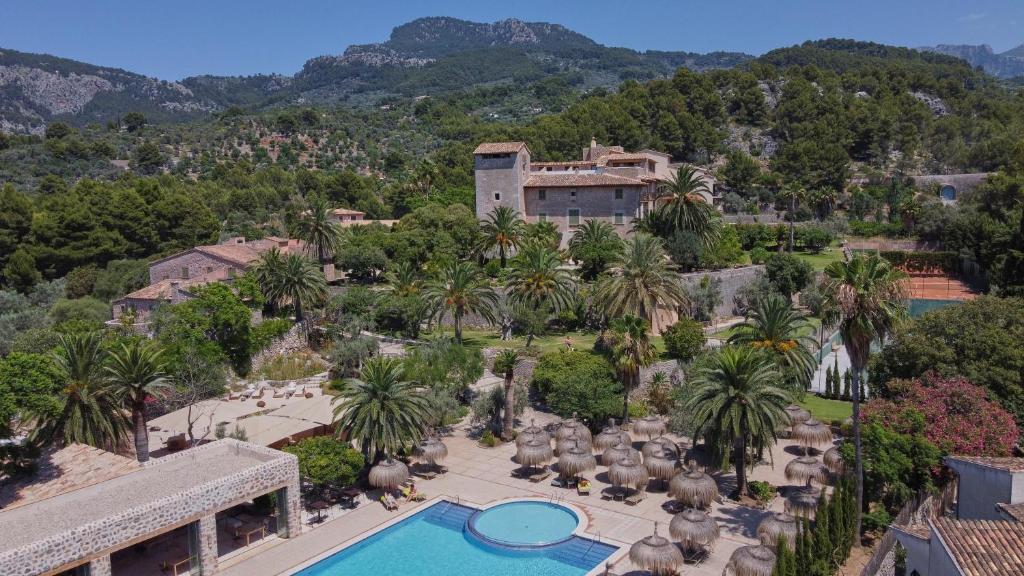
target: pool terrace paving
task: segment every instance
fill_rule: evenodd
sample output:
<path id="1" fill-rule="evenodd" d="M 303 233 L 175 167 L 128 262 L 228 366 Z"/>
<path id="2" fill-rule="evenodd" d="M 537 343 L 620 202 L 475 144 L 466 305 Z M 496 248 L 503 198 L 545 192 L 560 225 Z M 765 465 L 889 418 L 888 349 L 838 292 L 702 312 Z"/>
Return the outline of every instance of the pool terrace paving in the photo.
<path id="1" fill-rule="evenodd" d="M 592 495 L 580 497 L 575 491 L 549 485 L 550 479 L 537 484 L 511 476 L 518 466 L 513 459 L 516 447 L 511 443 L 492 448 L 481 447 L 464 429 L 459 429 L 443 439 L 449 448 L 449 456 L 444 463 L 449 472 L 431 480 L 417 480 L 417 489 L 431 499 L 439 496 L 477 507 L 508 498 L 536 497 L 572 503 L 585 511 L 589 520 L 588 534 L 602 541 L 627 546 L 653 532 L 654 522 L 659 522 L 661 533 L 666 534 L 672 516 L 661 507 L 670 500 L 663 487 L 654 486 L 639 505 L 631 506 L 620 501 L 601 500 L 601 490 L 608 486 L 605 466 L 599 465 L 596 471 L 584 475 L 593 480 Z M 399 515 L 416 509 L 425 504 L 403 503 L 398 512 L 387 512 L 376 500 L 377 492 L 371 492 L 360 506 L 305 532 L 296 539 L 278 541 L 232 560 L 223 574 L 233 576 L 267 576 L 285 573 L 290 569 L 371 531 Z M 700 564 L 687 566 L 684 573 L 711 576 L 719 576 L 732 553 L 738 547 L 756 542 L 756 529 L 761 519 L 771 511 L 782 511 L 784 498 L 777 496 L 766 510 L 755 509 L 727 500 L 712 505 L 712 515 L 720 525 L 721 535 L 710 557 Z M 764 480 L 781 487 L 791 485 L 784 479 L 783 466 L 798 454 L 794 443 L 783 440 L 771 451 L 774 467 L 767 463 L 757 466 L 750 476 L 750 480 Z M 611 567 L 614 573 L 628 574 L 637 570 L 626 557 Z M 727 494 L 734 479 L 734 474 L 716 475 L 722 493 Z M 643 442 L 634 437 L 634 446 L 639 447 Z"/>

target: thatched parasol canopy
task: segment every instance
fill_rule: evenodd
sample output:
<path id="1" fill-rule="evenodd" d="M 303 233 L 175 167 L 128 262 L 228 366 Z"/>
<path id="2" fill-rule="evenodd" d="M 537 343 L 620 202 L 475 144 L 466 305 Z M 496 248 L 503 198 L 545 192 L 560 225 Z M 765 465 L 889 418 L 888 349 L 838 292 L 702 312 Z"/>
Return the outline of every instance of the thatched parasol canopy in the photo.
<path id="1" fill-rule="evenodd" d="M 640 463 L 639 459 L 635 459 L 627 457 L 612 464 L 609 468 L 609 477 L 613 485 L 618 486 L 636 487 L 638 489 L 647 484 L 649 477 L 647 469 Z"/>
<path id="2" fill-rule="evenodd" d="M 591 441 L 590 437 L 584 438 L 577 435 L 572 435 L 563 439 L 559 439 L 556 443 L 556 449 L 559 454 L 570 449 L 572 447 L 577 445 L 581 448 L 587 451 L 592 451 Z"/>
<path id="3" fill-rule="evenodd" d="M 670 525 L 670 533 L 672 537 L 679 541 L 687 552 L 695 552 L 714 543 L 719 538 L 719 528 L 717 524 L 706 512 L 692 508 L 688 508 L 673 516 Z"/>
<path id="4" fill-rule="evenodd" d="M 792 437 L 805 446 L 813 446 L 825 444 L 830 444 L 833 440 L 832 433 L 830 427 L 812 418 L 804 422 L 796 424 L 793 428 Z"/>
<path id="5" fill-rule="evenodd" d="M 516 456 L 516 461 L 523 466 L 541 466 L 548 462 L 553 457 L 553 453 L 549 441 L 543 441 L 539 439 L 534 439 L 525 443 L 518 448 Z"/>
<path id="6" fill-rule="evenodd" d="M 568 478 L 573 477 L 583 472 L 596 469 L 596 459 L 589 449 L 584 449 L 578 445 L 574 445 L 559 453 L 558 464 L 559 472 L 562 477 Z"/>
<path id="7" fill-rule="evenodd" d="M 790 490 L 786 497 L 785 506 L 785 511 L 793 515 L 802 516 L 813 518 L 821 495 L 821 489 L 814 487 L 808 481 L 807 485 L 799 488 Z"/>
<path id="8" fill-rule="evenodd" d="M 708 507 L 719 495 L 717 484 L 713 478 L 703 472 L 694 469 L 676 474 L 671 480 L 669 487 L 669 494 L 681 502 L 690 507 L 703 509 Z"/>
<path id="9" fill-rule="evenodd" d="M 830 471 L 836 474 L 842 474 L 845 470 L 845 463 L 839 451 L 838 447 L 831 447 L 823 454 L 823 463 Z"/>
<path id="10" fill-rule="evenodd" d="M 403 484 L 409 477 L 409 471 L 406 465 L 399 461 L 393 459 L 389 456 L 384 460 L 372 467 L 369 472 L 368 480 L 371 485 L 378 488 L 393 489 Z"/>
<path id="11" fill-rule="evenodd" d="M 605 450 L 602 455 L 602 463 L 606 466 L 610 466 L 614 463 L 624 458 L 630 458 L 640 461 L 640 453 L 627 444 L 621 442 L 611 448 Z"/>
<path id="12" fill-rule="evenodd" d="M 796 518 L 788 513 L 783 512 L 771 514 L 764 518 L 759 525 L 757 532 L 759 540 L 763 545 L 775 549 L 780 535 L 785 536 L 787 545 L 791 549 L 795 549 L 796 539 L 799 528 L 799 526 Z"/>
<path id="13" fill-rule="evenodd" d="M 546 430 L 535 425 L 533 420 L 531 420 L 531 425 L 519 432 L 516 438 L 516 445 L 520 446 L 534 439 L 550 443 L 551 436 Z"/>
<path id="14" fill-rule="evenodd" d="M 685 560 L 682 554 L 675 544 L 663 537 L 657 534 L 658 523 L 655 523 L 654 534 L 632 544 L 629 553 L 630 561 L 655 575 L 665 575 L 674 574 L 677 568 L 683 565 Z"/>
<path id="15" fill-rule="evenodd" d="M 784 409 L 789 418 L 791 426 L 794 426 L 811 418 L 811 414 L 805 409 L 795 404 L 791 404 Z"/>
<path id="16" fill-rule="evenodd" d="M 435 465 L 440 461 L 445 459 L 449 453 L 447 447 L 443 442 L 437 438 L 432 436 L 428 436 L 421 441 L 414 449 L 414 455 L 426 461 L 431 465 Z"/>
<path id="17" fill-rule="evenodd" d="M 653 452 L 661 450 L 670 453 L 674 459 L 679 459 L 679 447 L 671 440 L 663 436 L 661 436 L 645 443 L 642 447 L 642 452 L 644 456 L 646 456 Z"/>
<path id="18" fill-rule="evenodd" d="M 605 450 L 613 447 L 622 442 L 622 430 L 615 424 L 614 419 L 610 418 L 608 423 L 598 435 L 593 438 L 593 446 L 598 449 Z"/>
<path id="19" fill-rule="evenodd" d="M 727 571 L 731 569 L 731 574 L 738 576 L 771 576 L 776 560 L 776 554 L 772 549 L 762 545 L 756 546 L 744 546 L 734 551 L 726 567 Z"/>
<path id="20" fill-rule="evenodd" d="M 647 470 L 649 475 L 659 480 L 668 481 L 676 474 L 676 462 L 670 453 L 660 450 L 644 456 L 644 465 Z"/>
<path id="21" fill-rule="evenodd" d="M 652 414 L 639 419 L 633 422 L 633 431 L 638 434 L 645 434 L 650 438 L 656 435 L 663 434 L 666 430 L 666 425 L 664 419 L 657 415 Z"/>
<path id="22" fill-rule="evenodd" d="M 823 484 L 827 482 L 829 478 L 829 471 L 816 457 L 808 456 L 801 456 L 789 462 L 785 468 L 785 476 L 788 481 L 803 483 L 811 479 L 815 480 Z"/>
<path id="23" fill-rule="evenodd" d="M 562 421 L 556 432 L 556 439 L 561 440 L 569 437 L 575 435 L 582 440 L 589 444 L 592 439 L 591 433 L 587 427 L 576 420 L 574 412 L 573 418 Z"/>

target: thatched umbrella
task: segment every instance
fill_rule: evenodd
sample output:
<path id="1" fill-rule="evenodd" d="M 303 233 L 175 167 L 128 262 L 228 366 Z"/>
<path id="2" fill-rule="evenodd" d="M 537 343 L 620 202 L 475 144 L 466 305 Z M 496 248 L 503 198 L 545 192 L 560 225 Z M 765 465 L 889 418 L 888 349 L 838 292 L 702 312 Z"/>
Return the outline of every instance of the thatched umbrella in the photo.
<path id="1" fill-rule="evenodd" d="M 763 545 L 775 549 L 780 535 L 785 537 L 787 545 L 790 549 L 795 549 L 796 539 L 799 528 L 797 519 L 789 513 L 782 512 L 771 514 L 764 518 L 759 524 L 757 532 L 759 540 Z"/>
<path id="2" fill-rule="evenodd" d="M 414 455 L 426 461 L 432 465 L 437 465 L 438 462 L 446 458 L 448 454 L 448 450 L 445 444 L 437 438 L 432 436 L 428 436 L 421 441 L 414 449 Z"/>
<path id="3" fill-rule="evenodd" d="M 622 437 L 623 431 L 614 423 L 614 419 L 610 418 L 608 423 L 597 436 L 593 437 L 593 446 L 603 451 L 613 447 L 623 442 Z"/>
<path id="4" fill-rule="evenodd" d="M 519 432 L 516 438 L 516 442 L 517 446 L 520 446 L 531 440 L 536 439 L 550 443 L 551 435 L 544 429 L 535 425 L 533 420 L 531 420 L 531 425 Z"/>
<path id="5" fill-rule="evenodd" d="M 621 442 L 611 448 L 605 450 L 602 455 L 602 463 L 606 466 L 610 466 L 615 462 L 624 458 L 631 458 L 640 461 L 640 453 L 627 444 Z"/>
<path id="6" fill-rule="evenodd" d="M 799 423 L 807 421 L 811 418 L 811 414 L 805 409 L 795 404 L 791 404 L 784 409 L 788 416 L 791 426 L 794 426 Z"/>
<path id="7" fill-rule="evenodd" d="M 613 463 L 609 468 L 609 478 L 614 486 L 620 487 L 622 486 L 635 487 L 639 490 L 649 481 L 649 474 L 645 467 L 640 463 L 639 459 L 635 459 L 627 457 Z"/>
<path id="8" fill-rule="evenodd" d="M 824 484 L 829 480 L 829 471 L 816 457 L 808 456 L 801 456 L 789 462 L 785 468 L 785 477 L 787 481 L 804 483 L 812 479 Z"/>
<path id="9" fill-rule="evenodd" d="M 596 459 L 589 449 L 585 449 L 576 444 L 564 451 L 560 451 L 558 461 L 559 473 L 564 478 L 570 478 L 578 475 L 583 472 L 595 469 L 596 465 Z"/>
<path id="10" fill-rule="evenodd" d="M 574 413 L 571 419 L 562 421 L 556 432 L 556 439 L 560 440 L 568 438 L 574 434 L 579 438 L 589 443 L 592 439 L 592 435 L 587 427 L 581 423 L 577 421 Z"/>
<path id="11" fill-rule="evenodd" d="M 647 470 L 649 475 L 659 480 L 666 481 L 670 480 L 676 474 L 676 463 L 675 459 L 671 457 L 671 454 L 664 451 L 657 451 L 644 456 L 644 465 Z"/>
<path id="12" fill-rule="evenodd" d="M 713 478 L 695 468 L 678 473 L 671 479 L 669 487 L 669 494 L 687 506 L 703 509 L 708 507 L 719 495 L 717 484 Z"/>
<path id="13" fill-rule="evenodd" d="M 666 430 L 666 425 L 664 419 L 657 415 L 652 414 L 634 421 L 633 426 L 633 431 L 638 434 L 644 434 L 648 435 L 649 439 L 656 435 L 663 434 Z"/>
<path id="14" fill-rule="evenodd" d="M 664 451 L 670 453 L 675 459 L 679 459 L 679 448 L 673 441 L 663 436 L 661 436 L 645 443 L 642 447 L 642 452 L 644 456 L 657 451 Z"/>
<path id="15" fill-rule="evenodd" d="M 806 516 L 813 519 L 821 494 L 821 489 L 811 486 L 810 479 L 805 486 L 795 489 L 790 490 L 786 497 L 785 506 L 785 511 L 798 516 Z"/>
<path id="16" fill-rule="evenodd" d="M 409 477 L 409 471 L 406 464 L 388 457 L 371 468 L 369 472 L 368 480 L 371 485 L 378 488 L 393 489 L 403 484 Z"/>
<path id="17" fill-rule="evenodd" d="M 812 418 L 806 421 L 797 424 L 793 426 L 792 437 L 806 447 L 826 444 L 830 444 L 833 440 L 831 429 L 826 425 Z"/>
<path id="18" fill-rule="evenodd" d="M 584 438 L 574 434 L 568 437 L 560 439 L 556 442 L 556 448 L 558 455 L 574 446 L 578 446 L 585 450 L 590 451 L 592 450 L 591 441 L 590 437 Z"/>
<path id="19" fill-rule="evenodd" d="M 713 544 L 719 538 L 719 525 L 704 511 L 692 508 L 688 508 L 673 516 L 669 527 L 671 536 L 680 542 L 685 550 L 689 553 L 694 553 Z"/>
<path id="20" fill-rule="evenodd" d="M 655 523 L 654 534 L 632 544 L 629 553 L 630 561 L 657 576 L 674 574 L 677 568 L 684 564 L 685 560 L 682 554 L 675 544 L 657 533 L 658 523 Z"/>
<path id="21" fill-rule="evenodd" d="M 744 546 L 734 551 L 726 567 L 726 572 L 738 576 L 771 576 L 776 560 L 776 554 L 771 548 L 761 545 L 755 546 Z"/>
<path id="22" fill-rule="evenodd" d="M 823 456 L 823 463 L 830 471 L 836 474 L 842 474 L 845 470 L 845 463 L 839 451 L 838 446 L 827 449 Z"/>
<path id="23" fill-rule="evenodd" d="M 521 466 L 528 467 L 542 466 L 548 462 L 553 456 L 552 450 L 549 442 L 538 439 L 534 439 L 525 443 L 518 448 L 516 456 L 516 460 Z"/>

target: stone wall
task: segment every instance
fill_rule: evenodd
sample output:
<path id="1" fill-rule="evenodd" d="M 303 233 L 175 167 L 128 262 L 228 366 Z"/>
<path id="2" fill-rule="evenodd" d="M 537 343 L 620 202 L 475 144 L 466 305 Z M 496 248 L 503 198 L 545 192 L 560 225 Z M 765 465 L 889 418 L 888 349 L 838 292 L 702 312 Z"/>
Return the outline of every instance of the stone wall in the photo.
<path id="1" fill-rule="evenodd" d="M 698 285 L 705 276 L 721 279 L 721 303 L 715 308 L 715 314 L 720 318 L 734 317 L 734 297 L 738 289 L 752 282 L 757 274 L 764 271 L 764 265 L 752 265 L 709 272 L 695 272 L 681 275 L 682 282 L 687 288 Z"/>
<path id="2" fill-rule="evenodd" d="M 291 329 L 280 337 L 271 342 L 268 347 L 253 355 L 251 362 L 252 366 L 251 370 L 255 373 L 269 360 L 274 357 L 300 351 L 308 350 L 308 345 L 305 330 L 303 324 L 295 324 Z"/>
<path id="3" fill-rule="evenodd" d="M 545 214 L 546 220 L 555 224 L 561 235 L 561 244 L 565 247 L 576 230 L 577 226 L 569 227 L 568 209 L 579 209 L 579 223 L 592 219 L 605 222 L 611 225 L 619 236 L 624 237 L 630 232 L 635 218 L 639 212 L 641 187 L 637 186 L 609 186 L 607 187 L 547 188 L 530 187 L 524 190 L 525 205 L 524 220 L 529 223 L 538 222 L 540 214 Z M 620 211 L 623 215 L 622 224 L 615 224 L 614 215 Z M 539 200 L 539 192 L 543 189 L 545 193 L 545 200 Z M 622 190 L 622 198 L 615 199 L 616 190 Z"/>
<path id="4" fill-rule="evenodd" d="M 184 253 L 159 260 L 151 264 L 149 270 L 151 284 L 166 279 L 196 278 L 217 270 L 233 268 L 239 268 L 239 265 L 210 255 L 192 248 Z M 187 275 L 182 274 L 183 270 L 187 270 Z M 239 270 L 240 275 L 245 270 Z"/>

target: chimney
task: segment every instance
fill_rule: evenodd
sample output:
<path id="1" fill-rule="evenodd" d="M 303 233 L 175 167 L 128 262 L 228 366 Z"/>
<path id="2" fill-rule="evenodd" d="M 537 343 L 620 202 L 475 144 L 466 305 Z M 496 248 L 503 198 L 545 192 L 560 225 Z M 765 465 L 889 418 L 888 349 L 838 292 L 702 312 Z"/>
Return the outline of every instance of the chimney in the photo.
<path id="1" fill-rule="evenodd" d="M 596 148 L 597 146 L 596 138 L 593 135 L 590 144 L 590 148 Z"/>

